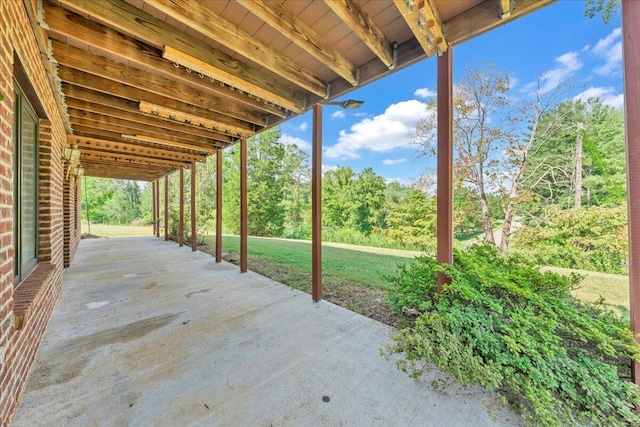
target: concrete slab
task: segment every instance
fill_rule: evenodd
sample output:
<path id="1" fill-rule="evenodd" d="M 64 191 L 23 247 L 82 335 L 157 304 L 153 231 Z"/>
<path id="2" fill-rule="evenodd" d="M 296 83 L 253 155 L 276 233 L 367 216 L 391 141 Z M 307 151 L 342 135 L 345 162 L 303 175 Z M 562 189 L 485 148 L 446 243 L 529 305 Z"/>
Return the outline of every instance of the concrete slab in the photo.
<path id="1" fill-rule="evenodd" d="M 421 379 L 413 379 L 396 369 L 394 361 L 379 356 L 394 330 L 390 327 L 327 302 L 312 303 L 310 296 L 251 272 L 241 275 L 236 266 L 224 262 L 217 265 L 211 256 L 152 237 L 82 241 L 73 266 L 65 271 L 64 287 L 13 422 L 13 427 L 58 426 L 466 426 L 520 425 L 522 419 L 496 404 L 495 396 L 478 387 L 462 388 L 434 368 Z"/>

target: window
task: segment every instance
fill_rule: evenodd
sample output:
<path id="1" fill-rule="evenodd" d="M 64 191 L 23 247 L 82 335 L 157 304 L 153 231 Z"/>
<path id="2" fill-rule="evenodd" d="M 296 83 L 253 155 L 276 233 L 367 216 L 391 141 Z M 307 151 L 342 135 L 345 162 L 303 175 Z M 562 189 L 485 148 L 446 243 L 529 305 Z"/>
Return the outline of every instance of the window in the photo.
<path id="1" fill-rule="evenodd" d="M 15 252 L 15 278 L 14 285 L 17 285 L 31 273 L 37 264 L 38 214 L 38 196 L 37 192 L 38 164 L 38 119 L 32 107 L 17 82 L 14 85 L 14 111 L 13 154 L 14 158 L 13 173 L 13 180 L 14 196 L 13 200 L 14 218 L 13 241 Z"/>

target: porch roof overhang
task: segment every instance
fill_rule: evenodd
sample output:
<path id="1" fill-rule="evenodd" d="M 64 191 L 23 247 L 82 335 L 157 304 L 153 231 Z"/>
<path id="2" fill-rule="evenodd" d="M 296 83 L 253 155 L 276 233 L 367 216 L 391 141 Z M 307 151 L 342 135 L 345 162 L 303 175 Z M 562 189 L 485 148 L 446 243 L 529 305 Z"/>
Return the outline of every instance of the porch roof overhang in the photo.
<path id="1" fill-rule="evenodd" d="M 314 104 L 329 102 L 357 88 L 427 57 L 440 54 L 448 48 L 549 4 L 554 0 L 416 0 L 328 0 L 324 1 L 270 0 L 203 1 L 187 0 L 42 0 L 31 13 L 38 26 L 39 40 L 67 127 L 67 144 L 78 144 L 86 176 L 152 181 L 191 163 L 204 160 L 206 156 L 311 109 Z"/>

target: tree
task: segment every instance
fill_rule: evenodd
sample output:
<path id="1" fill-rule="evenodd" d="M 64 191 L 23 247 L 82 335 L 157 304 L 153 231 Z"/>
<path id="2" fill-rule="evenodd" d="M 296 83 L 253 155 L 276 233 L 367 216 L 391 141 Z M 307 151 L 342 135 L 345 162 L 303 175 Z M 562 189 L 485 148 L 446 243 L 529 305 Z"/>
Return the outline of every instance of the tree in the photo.
<path id="1" fill-rule="evenodd" d="M 544 146 L 560 123 L 555 121 L 545 128 L 540 126 L 542 116 L 554 106 L 558 98 L 566 88 L 566 82 L 554 88 L 545 88 L 541 76 L 531 98 L 518 100 L 513 96 L 506 97 L 510 89 L 510 79 L 506 71 L 496 70 L 491 64 L 482 69 L 469 68 L 454 91 L 454 146 L 456 154 L 454 169 L 457 189 L 465 187 L 474 193 L 480 205 L 482 222 L 486 240 L 495 244 L 489 201 L 490 193 L 499 194 L 504 218 L 500 247 L 501 251 L 507 251 L 516 207 L 530 198 L 531 190 L 524 177 L 535 143 Z M 434 137 L 436 126 L 435 108 L 429 106 L 431 114 L 417 124 L 415 139 L 422 149 L 422 155 L 435 155 L 435 142 Z"/>
<path id="2" fill-rule="evenodd" d="M 411 188 L 406 191 L 404 197 L 390 209 L 386 219 L 387 229 L 375 229 L 380 233 L 386 236 L 403 247 L 412 247 L 419 248 L 423 250 L 433 245 L 435 240 L 436 226 L 436 199 L 415 188 Z"/>
<path id="3" fill-rule="evenodd" d="M 592 18 L 600 13 L 605 24 L 609 23 L 611 19 L 615 16 L 620 6 L 620 0 L 585 0 L 585 10 L 584 15 L 590 18 Z"/>

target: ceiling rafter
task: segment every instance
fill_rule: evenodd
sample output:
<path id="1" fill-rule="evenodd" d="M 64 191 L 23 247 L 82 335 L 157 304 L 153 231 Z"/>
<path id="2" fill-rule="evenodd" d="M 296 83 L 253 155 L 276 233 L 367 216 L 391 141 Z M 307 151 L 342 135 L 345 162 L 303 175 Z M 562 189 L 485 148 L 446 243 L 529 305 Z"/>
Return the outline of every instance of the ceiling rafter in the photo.
<path id="1" fill-rule="evenodd" d="M 288 58 L 282 55 L 270 46 L 218 15 L 212 10 L 199 3 L 187 0 L 173 0 L 169 2 L 162 0 L 145 0 L 145 3 L 181 22 L 204 35 L 223 44 L 243 56 L 270 70 L 285 79 L 296 85 L 320 96 L 328 96 L 327 85 L 320 79 Z"/>
<path id="2" fill-rule="evenodd" d="M 235 141 L 232 141 L 224 146 L 220 145 L 214 145 L 205 147 L 197 146 L 189 146 L 173 141 L 167 140 L 165 136 L 165 138 L 157 138 L 145 135 L 139 134 L 131 135 L 133 134 L 121 134 L 120 137 L 126 140 L 133 141 L 139 141 L 156 144 L 162 146 L 181 148 L 183 148 L 208 154 L 216 153 L 218 149 L 229 145 Z"/>
<path id="3" fill-rule="evenodd" d="M 243 6 L 296 44 L 354 86 L 358 86 L 358 72 L 357 67 L 334 47 L 280 3 L 273 0 L 236 0 Z"/>
<path id="4" fill-rule="evenodd" d="M 504 25 L 505 21 L 510 20 L 520 17 L 557 0 L 518 0 L 508 17 L 504 19 L 502 15 L 497 11 L 501 9 L 496 6 L 495 0 L 484 0 L 483 2 L 448 20 L 443 23 L 444 34 L 448 43 L 453 46 L 485 32 L 500 25 Z"/>
<path id="5" fill-rule="evenodd" d="M 447 42 L 443 34 L 442 22 L 437 10 L 433 5 L 432 0 L 394 0 L 394 2 L 416 38 L 428 56 L 436 54 L 440 55 L 448 49 Z"/>
<path id="6" fill-rule="evenodd" d="M 137 102 L 143 100 L 188 113 L 215 121 L 220 118 L 216 114 L 208 110 L 140 89 L 87 73 L 79 70 L 75 70 L 64 66 L 59 66 L 58 72 L 62 80 L 67 83 L 90 90 Z M 230 140 L 229 136 L 212 132 L 212 139 L 225 140 Z"/>
<path id="7" fill-rule="evenodd" d="M 147 68 L 164 73 L 181 82 L 187 84 L 212 95 L 224 97 L 230 101 L 241 103 L 252 109 L 258 110 L 281 117 L 286 117 L 286 111 L 282 108 L 276 107 L 235 91 L 230 90 L 230 86 L 223 86 L 199 73 L 190 73 L 183 69 L 177 68 L 163 58 L 159 51 L 99 23 L 87 19 L 63 8 L 52 6 L 44 1 L 45 20 L 50 29 L 49 34 L 55 37 L 67 37 L 98 48 L 107 53 L 124 58 L 142 69 Z M 302 110 L 296 109 L 297 114 Z"/>
<path id="8" fill-rule="evenodd" d="M 175 171 L 178 168 L 166 166 L 147 165 L 142 169 L 139 164 L 126 164 L 121 162 L 105 161 L 97 159 L 92 159 L 84 158 L 83 165 L 85 171 L 85 175 L 89 176 L 116 179 L 129 179 L 147 181 L 151 181 Z"/>
<path id="9" fill-rule="evenodd" d="M 393 69 L 395 65 L 392 42 L 389 41 L 384 33 L 362 9 L 354 0 L 325 0 L 325 2 L 333 11 L 368 47 L 389 69 Z"/>
<path id="10" fill-rule="evenodd" d="M 89 148 L 107 151 L 117 153 L 128 153 L 134 155 L 144 155 L 153 158 L 182 161 L 203 161 L 206 156 L 163 148 L 156 146 L 143 145 L 127 142 L 113 141 L 109 140 L 71 135 L 67 135 L 67 144 L 76 144 L 81 151 L 85 148 Z"/>
<path id="11" fill-rule="evenodd" d="M 193 135 L 205 138 L 211 138 L 215 135 L 205 128 L 183 124 L 174 121 L 166 120 L 158 116 L 145 114 L 137 108 L 133 109 L 115 108 L 78 99 L 67 96 L 66 98 L 68 107 L 77 110 L 82 110 L 87 112 L 100 114 L 111 117 L 132 121 L 136 121 L 142 124 L 156 127 L 165 131 L 169 131 L 187 135 L 185 134 Z M 125 103 L 122 107 L 127 106 Z"/>
<path id="12" fill-rule="evenodd" d="M 89 0 L 58 0 L 64 8 L 78 12 L 135 38 L 147 42 L 160 50 L 169 45 L 207 65 L 213 75 L 207 74 L 212 78 L 293 111 L 303 108 L 304 96 L 298 92 L 284 85 L 278 76 L 268 76 L 261 72 L 237 61 L 219 50 L 213 48 L 201 40 L 180 31 L 160 20 L 122 0 L 99 1 Z"/>
<path id="13" fill-rule="evenodd" d="M 58 41 L 53 40 L 52 45 L 57 61 L 62 65 L 82 71 L 120 83 L 129 85 L 157 95 L 168 97 L 181 102 L 194 104 L 218 114 L 218 121 L 222 122 L 227 121 L 226 126 L 236 128 L 238 133 L 244 130 L 253 130 L 253 124 L 261 126 L 266 126 L 266 115 L 241 108 L 235 104 L 227 102 L 219 97 L 209 96 L 203 94 L 198 90 L 192 87 L 176 83 L 169 79 L 139 70 L 101 56 L 88 53 L 83 50 Z"/>
<path id="14" fill-rule="evenodd" d="M 191 161 L 183 161 L 159 159 L 129 154 L 117 153 L 85 148 L 81 150 L 80 159 L 82 163 L 84 159 L 93 159 L 110 160 L 115 162 L 132 163 L 146 165 L 151 165 L 175 167 L 183 167 L 191 164 Z"/>

